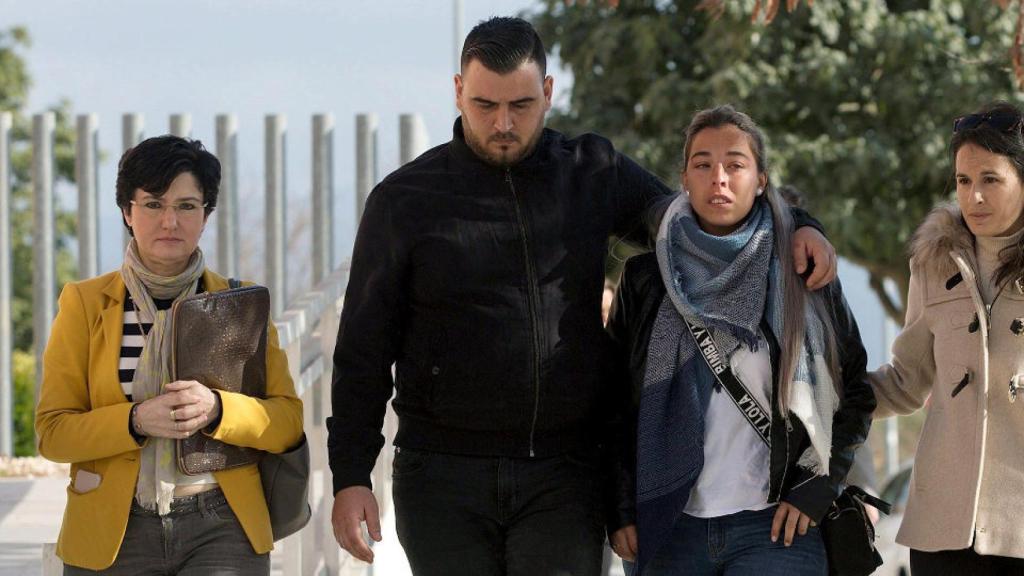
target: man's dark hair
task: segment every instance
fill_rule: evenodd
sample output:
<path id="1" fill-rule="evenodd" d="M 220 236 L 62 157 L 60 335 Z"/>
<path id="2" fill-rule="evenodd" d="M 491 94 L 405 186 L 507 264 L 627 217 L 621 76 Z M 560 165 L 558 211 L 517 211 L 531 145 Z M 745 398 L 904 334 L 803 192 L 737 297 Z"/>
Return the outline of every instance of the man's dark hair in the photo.
<path id="1" fill-rule="evenodd" d="M 515 70 L 525 62 L 534 61 L 539 68 L 542 78 L 546 76 L 546 56 L 543 44 L 537 32 L 529 22 L 520 18 L 508 17 L 493 17 L 476 25 L 466 37 L 461 54 L 461 66 L 463 71 L 472 60 L 477 59 L 488 69 L 499 74 L 506 74 Z"/>
<path id="2" fill-rule="evenodd" d="M 196 179 L 206 205 L 205 212 L 208 216 L 216 206 L 221 176 L 221 166 L 219 160 L 204 148 L 201 142 L 170 135 L 148 138 L 125 152 L 119 162 L 116 184 L 116 203 L 122 210 L 122 219 L 126 227 L 131 231 L 123 216 L 123 212 L 129 208 L 136 189 L 141 189 L 158 198 L 166 192 L 175 178 L 185 172 L 191 173 Z"/>

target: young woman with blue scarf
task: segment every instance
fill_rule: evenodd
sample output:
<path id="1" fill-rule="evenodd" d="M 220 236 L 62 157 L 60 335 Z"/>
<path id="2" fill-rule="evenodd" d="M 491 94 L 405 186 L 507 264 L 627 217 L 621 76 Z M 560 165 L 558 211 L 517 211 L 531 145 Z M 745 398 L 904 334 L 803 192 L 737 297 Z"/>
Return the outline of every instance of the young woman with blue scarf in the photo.
<path id="1" fill-rule="evenodd" d="M 689 575 L 824 576 L 829 570 L 818 524 L 841 489 L 857 448 L 866 438 L 875 401 L 865 377 L 866 355 L 855 323 L 836 280 L 819 292 L 810 292 L 788 265 L 793 224 L 788 207 L 769 183 L 763 134 L 751 118 L 727 105 L 697 113 L 687 130 L 682 177 L 684 192 L 673 199 L 661 219 L 654 252 L 627 261 L 608 328 L 619 349 L 626 371 L 619 379 L 623 405 L 632 408 L 624 416 L 622 439 L 613 451 L 617 502 L 612 517 L 612 548 L 627 561 L 627 573 Z"/>

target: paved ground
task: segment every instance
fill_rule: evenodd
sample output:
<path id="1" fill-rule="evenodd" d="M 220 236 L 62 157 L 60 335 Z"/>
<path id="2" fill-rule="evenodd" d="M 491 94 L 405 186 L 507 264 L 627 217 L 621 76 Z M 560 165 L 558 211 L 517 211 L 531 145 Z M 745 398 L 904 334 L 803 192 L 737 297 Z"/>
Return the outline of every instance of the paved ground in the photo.
<path id="1" fill-rule="evenodd" d="M 42 548 L 43 543 L 56 542 L 66 498 L 65 489 L 68 482 L 63 478 L 17 479 L 2 478 L 0 482 L 0 576 L 37 576 L 41 574 Z"/>

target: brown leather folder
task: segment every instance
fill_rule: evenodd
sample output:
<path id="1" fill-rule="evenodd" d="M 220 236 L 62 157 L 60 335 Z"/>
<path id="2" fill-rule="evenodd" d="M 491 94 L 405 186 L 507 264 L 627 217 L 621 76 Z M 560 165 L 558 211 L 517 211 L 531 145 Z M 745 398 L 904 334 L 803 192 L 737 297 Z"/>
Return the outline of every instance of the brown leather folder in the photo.
<path id="1" fill-rule="evenodd" d="M 172 326 L 173 342 L 172 363 L 174 380 L 195 380 L 212 389 L 239 393 L 261 398 L 266 396 L 266 358 L 267 324 L 270 303 L 268 290 L 261 286 L 252 286 L 198 294 L 177 301 L 172 308 Z M 202 429 L 189 437 L 177 441 L 178 468 L 188 476 L 232 468 L 257 462 L 263 453 L 259 450 L 231 445 L 211 438 Z"/>

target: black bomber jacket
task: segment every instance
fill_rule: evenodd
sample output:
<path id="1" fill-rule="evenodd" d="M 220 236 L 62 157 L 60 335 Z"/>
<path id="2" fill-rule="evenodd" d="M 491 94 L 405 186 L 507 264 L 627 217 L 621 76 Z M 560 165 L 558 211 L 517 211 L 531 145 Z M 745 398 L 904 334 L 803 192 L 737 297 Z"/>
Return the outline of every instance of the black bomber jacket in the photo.
<path id="1" fill-rule="evenodd" d="M 590 133 L 573 139 L 546 128 L 532 154 L 508 170 L 483 163 L 465 143 L 460 118 L 450 142 L 430 150 L 388 176 L 369 195 L 356 238 L 335 351 L 328 444 L 335 491 L 350 485 L 370 485 L 370 473 L 383 443 L 381 429 L 386 403 L 396 388 L 393 406 L 400 420 L 395 445 L 456 454 L 537 457 L 555 455 L 594 444 L 611 359 L 600 313 L 609 236 L 647 237 L 642 215 L 652 202 L 672 193 L 660 180 L 614 149 L 608 140 Z"/>

